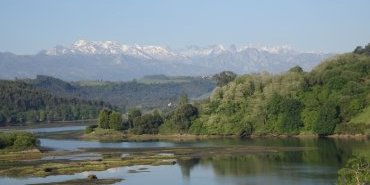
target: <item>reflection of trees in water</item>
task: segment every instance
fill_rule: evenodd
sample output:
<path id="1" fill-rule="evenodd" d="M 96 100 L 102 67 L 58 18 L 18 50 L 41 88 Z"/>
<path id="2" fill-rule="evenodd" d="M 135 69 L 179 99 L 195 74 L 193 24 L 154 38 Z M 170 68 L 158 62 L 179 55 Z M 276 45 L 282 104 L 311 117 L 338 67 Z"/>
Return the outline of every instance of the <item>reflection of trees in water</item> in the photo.
<path id="1" fill-rule="evenodd" d="M 310 165 L 314 167 L 338 167 L 342 165 L 352 153 L 351 142 L 344 142 L 332 139 L 316 139 L 277 139 L 271 146 L 308 147 L 302 151 L 295 151 L 271 153 L 266 153 L 232 156 L 218 156 L 185 160 L 179 160 L 179 164 L 184 177 L 189 177 L 191 169 L 198 164 L 211 166 L 217 175 L 226 176 L 241 176 L 250 175 L 272 171 L 280 173 L 284 173 L 284 171 L 281 172 L 276 169 L 281 169 L 288 166 L 300 168 L 306 165 Z"/>
<path id="2" fill-rule="evenodd" d="M 189 178 L 190 176 L 190 172 L 192 169 L 194 167 L 199 164 L 200 160 L 200 158 L 192 158 L 190 159 L 180 159 L 177 161 L 181 169 L 181 174 L 182 172 L 183 177 Z"/>

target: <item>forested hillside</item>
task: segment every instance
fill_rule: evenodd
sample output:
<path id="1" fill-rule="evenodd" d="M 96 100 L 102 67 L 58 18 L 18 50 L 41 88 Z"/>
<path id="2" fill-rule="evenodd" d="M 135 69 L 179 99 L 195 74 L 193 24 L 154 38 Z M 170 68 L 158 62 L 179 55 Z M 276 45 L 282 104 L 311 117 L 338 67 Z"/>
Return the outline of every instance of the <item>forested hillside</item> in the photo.
<path id="1" fill-rule="evenodd" d="M 0 125 L 3 126 L 7 124 L 19 124 L 29 122 L 60 121 L 96 118 L 99 110 L 105 107 L 111 107 L 110 105 L 101 101 L 82 100 L 75 98 L 68 98 L 54 95 L 47 91 L 36 88 L 26 83 L 18 81 L 14 81 L 0 80 Z"/>
<path id="2" fill-rule="evenodd" d="M 351 134 L 370 134 L 370 121 L 370 44 L 364 48 L 358 48 L 352 53 L 337 56 L 323 63 L 310 72 L 305 72 L 298 66 L 293 68 L 286 72 L 279 75 L 273 75 L 265 73 L 240 76 L 224 86 L 216 88 L 209 100 L 198 105 L 200 113 L 199 118 L 194 121 L 189 128 L 189 132 L 195 134 L 206 134 L 235 135 L 246 136 L 252 134 L 260 135 L 271 134 L 289 134 L 312 133 L 322 135 L 329 135 L 334 133 Z"/>
<path id="3" fill-rule="evenodd" d="M 156 108 L 162 109 L 167 108 L 168 104 L 170 103 L 174 104 L 182 94 L 187 94 L 190 99 L 195 99 L 211 92 L 215 86 L 215 82 L 209 79 L 198 77 L 169 77 L 162 75 L 155 75 L 144 77 L 144 78 L 127 82 L 92 81 L 67 82 L 48 76 L 38 75 L 36 79 L 28 79 L 23 81 L 37 88 L 40 88 L 48 91 L 56 95 L 67 97 L 80 98 L 88 100 L 97 100 L 107 102 L 119 108 L 123 112 L 133 107 L 137 107 L 143 110 L 150 110 Z"/>

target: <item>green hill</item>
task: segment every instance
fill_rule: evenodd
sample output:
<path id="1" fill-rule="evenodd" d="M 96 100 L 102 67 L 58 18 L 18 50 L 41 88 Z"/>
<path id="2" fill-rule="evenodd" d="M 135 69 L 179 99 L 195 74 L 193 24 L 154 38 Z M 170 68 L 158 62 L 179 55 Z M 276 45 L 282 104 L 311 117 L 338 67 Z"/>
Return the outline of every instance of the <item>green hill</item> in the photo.
<path id="1" fill-rule="evenodd" d="M 283 74 L 273 75 L 265 73 L 240 76 L 224 86 L 216 88 L 208 101 L 199 104 L 200 117 L 192 123 L 189 132 L 195 134 L 206 134 L 237 135 L 244 136 L 252 134 L 260 135 L 271 134 L 293 134 L 310 133 L 322 135 L 327 135 L 335 133 L 346 134 L 370 134 L 370 107 L 370 56 L 366 46 L 363 50 L 357 50 L 353 53 L 343 54 L 327 60 L 310 72 L 305 72 L 298 66 L 291 69 Z"/>
<path id="2" fill-rule="evenodd" d="M 0 80 L 0 125 L 2 126 L 8 124 L 22 124 L 28 122 L 61 121 L 85 119 L 89 119 L 96 118 L 98 114 L 98 111 L 104 107 L 110 107 L 110 105 L 101 101 L 83 100 L 76 98 L 71 98 L 54 95 L 47 91 L 33 87 L 32 85 L 19 81 Z"/>
<path id="3" fill-rule="evenodd" d="M 55 95 L 66 97 L 76 98 L 88 100 L 94 100 L 107 102 L 118 107 L 123 111 L 132 107 L 137 107 L 144 110 L 161 109 L 166 109 L 169 102 L 175 103 L 182 94 L 187 94 L 190 99 L 196 99 L 208 93 L 209 94 L 215 88 L 215 82 L 209 79 L 205 79 L 200 77 L 169 77 L 162 75 L 158 75 L 148 76 L 141 79 L 125 82 L 95 81 L 66 82 L 59 79 L 47 76 L 38 75 L 36 79 L 27 79 L 23 81 L 37 88 L 45 90 Z"/>

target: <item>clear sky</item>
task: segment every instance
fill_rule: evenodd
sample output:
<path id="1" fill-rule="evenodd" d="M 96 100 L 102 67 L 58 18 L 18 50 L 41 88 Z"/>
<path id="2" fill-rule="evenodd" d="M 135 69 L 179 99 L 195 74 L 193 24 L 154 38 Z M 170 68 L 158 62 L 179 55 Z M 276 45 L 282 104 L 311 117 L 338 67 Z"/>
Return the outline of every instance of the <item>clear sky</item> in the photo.
<path id="1" fill-rule="evenodd" d="M 205 46 L 215 44 L 232 44 L 289 45 L 295 48 L 306 51 L 341 52 L 350 51 L 356 46 L 370 42 L 370 0 L 245 0 L 107 0 L 0 0 L 0 52 L 8 51 L 20 54 L 33 54 L 41 50 L 59 45 L 68 46 L 76 40 L 80 39 L 97 40 L 112 40 L 128 44 L 149 44 L 167 46 L 174 48 L 180 48 L 191 45 Z"/>

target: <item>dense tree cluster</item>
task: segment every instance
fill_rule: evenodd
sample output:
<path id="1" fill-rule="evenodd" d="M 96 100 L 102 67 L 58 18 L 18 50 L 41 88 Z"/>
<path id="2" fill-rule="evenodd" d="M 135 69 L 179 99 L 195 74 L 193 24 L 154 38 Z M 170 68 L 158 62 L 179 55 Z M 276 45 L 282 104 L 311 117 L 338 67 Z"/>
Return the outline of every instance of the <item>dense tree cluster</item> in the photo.
<path id="1" fill-rule="evenodd" d="M 135 134 L 158 134 L 159 130 L 159 128 L 162 124 L 164 120 L 163 119 L 161 115 L 160 115 L 158 111 L 154 111 L 153 113 L 144 114 L 144 115 L 134 118 L 133 123 L 133 128 L 130 129 L 131 132 Z"/>
<path id="2" fill-rule="evenodd" d="M 30 149 L 36 147 L 38 143 L 38 141 L 36 137 L 32 134 L 27 132 L 0 132 L 0 149 L 20 150 Z"/>
<path id="3" fill-rule="evenodd" d="M 370 110 L 370 57 L 364 53 L 362 54 L 348 54 L 340 55 L 321 64 L 311 72 L 307 73 L 297 66 L 280 75 L 262 74 L 245 75 L 241 76 L 221 87 L 216 88 L 208 101 L 199 105 L 200 115 L 191 125 L 189 132 L 195 134 L 210 134 L 233 135 L 238 134 L 242 136 L 253 134 L 288 134 L 311 133 L 322 135 L 327 135 L 335 133 L 352 133 L 370 134 Z"/>
<path id="4" fill-rule="evenodd" d="M 198 109 L 187 101 L 189 100 L 185 94 L 180 97 L 179 103 L 174 109 L 165 116 L 164 116 L 157 110 L 150 113 L 143 114 L 140 109 L 134 108 L 129 110 L 127 114 L 127 119 L 123 120 L 117 118 L 121 123 L 119 128 L 125 130 L 130 133 L 137 134 L 156 134 L 160 133 L 164 134 L 171 133 L 187 133 L 193 121 L 197 118 L 198 114 Z M 99 127 L 105 129 L 112 129 L 112 120 L 117 120 L 112 116 L 116 113 L 108 109 L 104 109 L 100 111 L 98 122 Z M 88 128 L 87 133 L 89 133 L 95 128 Z"/>
<path id="5" fill-rule="evenodd" d="M 180 97 L 180 101 L 179 105 L 175 108 L 175 110 L 170 113 L 167 117 L 164 124 L 162 125 L 160 129 L 160 133 L 178 133 L 182 134 L 187 133 L 192 123 L 198 116 L 198 110 L 196 107 L 189 103 L 186 95 L 182 95 L 184 96 Z"/>
<path id="6" fill-rule="evenodd" d="M 230 71 L 224 71 L 220 73 L 213 76 L 212 78 L 217 81 L 217 86 L 223 86 L 230 82 L 234 80 L 237 76 L 236 74 Z"/>
<path id="7" fill-rule="evenodd" d="M 0 80 L 0 125 L 11 124 L 16 124 L 30 122 L 58 121 L 62 121 L 84 119 L 89 119 L 96 118 L 99 110 L 103 107 L 109 106 L 110 105 L 100 101 L 83 100 L 76 98 L 71 98 L 56 96 L 47 91 L 36 88 L 29 84 L 19 81 Z"/>
<path id="8" fill-rule="evenodd" d="M 121 130 L 123 129 L 123 125 L 122 116 L 120 113 L 104 108 L 106 109 L 101 110 L 99 114 L 98 121 L 98 126 L 103 129 L 108 129 Z"/>
<path id="9" fill-rule="evenodd" d="M 152 113 L 148 113 L 143 115 L 139 109 L 135 108 L 129 110 L 127 114 L 127 119 L 123 120 L 121 114 L 114 112 L 110 110 L 106 109 L 101 110 L 99 116 L 98 121 L 98 125 L 100 128 L 107 129 L 122 130 L 126 130 L 131 133 L 138 134 L 158 134 L 159 128 L 163 122 L 163 118 L 157 110 Z M 90 132 L 95 128 L 90 128 L 86 132 Z"/>

